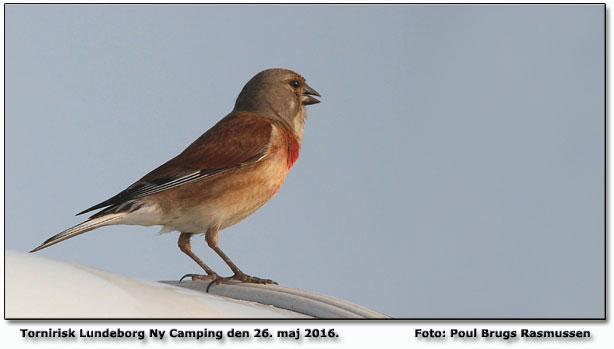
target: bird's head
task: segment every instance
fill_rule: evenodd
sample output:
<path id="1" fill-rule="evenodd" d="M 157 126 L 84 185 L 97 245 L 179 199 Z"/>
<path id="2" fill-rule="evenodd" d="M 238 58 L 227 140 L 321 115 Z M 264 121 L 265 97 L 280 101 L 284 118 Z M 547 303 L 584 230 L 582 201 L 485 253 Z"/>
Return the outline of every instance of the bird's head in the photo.
<path id="1" fill-rule="evenodd" d="M 306 118 L 305 105 L 315 104 L 321 102 L 313 96 L 320 96 L 320 94 L 308 85 L 300 74 L 287 69 L 275 68 L 265 70 L 255 75 L 243 88 L 236 101 L 234 111 L 246 111 L 260 114 L 266 117 L 284 122 L 292 129 L 300 140 L 302 139 L 303 126 Z"/>

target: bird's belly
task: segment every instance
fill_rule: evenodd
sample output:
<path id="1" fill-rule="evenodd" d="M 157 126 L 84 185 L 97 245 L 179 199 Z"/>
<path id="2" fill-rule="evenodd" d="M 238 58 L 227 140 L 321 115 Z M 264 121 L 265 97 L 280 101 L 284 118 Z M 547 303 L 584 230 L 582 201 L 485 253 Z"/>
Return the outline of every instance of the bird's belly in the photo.
<path id="1" fill-rule="evenodd" d="M 178 230 L 184 232 L 203 233 L 216 225 L 220 230 L 235 224 L 241 221 L 261 207 L 276 194 L 283 182 L 288 169 L 286 160 L 275 156 L 259 163 L 246 167 L 233 170 L 193 185 L 185 187 L 184 198 L 180 200 L 182 214 L 177 217 L 173 217 L 171 222 L 165 225 L 165 230 Z M 194 195 L 193 190 L 200 191 L 202 195 Z M 202 199 L 194 201 L 194 197 Z"/>

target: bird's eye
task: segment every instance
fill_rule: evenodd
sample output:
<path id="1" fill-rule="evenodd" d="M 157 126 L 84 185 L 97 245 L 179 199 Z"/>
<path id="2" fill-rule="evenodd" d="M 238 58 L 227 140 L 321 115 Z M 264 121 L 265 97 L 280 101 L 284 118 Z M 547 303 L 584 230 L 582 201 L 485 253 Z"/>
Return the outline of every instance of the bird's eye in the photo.
<path id="1" fill-rule="evenodd" d="M 290 81 L 292 82 L 290 83 L 292 87 L 297 88 L 300 86 L 300 82 L 297 80 L 292 80 L 294 81 Z"/>

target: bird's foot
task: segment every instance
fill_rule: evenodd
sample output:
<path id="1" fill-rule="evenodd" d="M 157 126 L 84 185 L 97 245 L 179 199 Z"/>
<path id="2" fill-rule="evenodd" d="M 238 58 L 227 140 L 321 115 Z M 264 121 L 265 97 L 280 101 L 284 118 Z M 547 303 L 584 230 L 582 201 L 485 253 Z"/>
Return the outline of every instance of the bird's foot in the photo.
<path id="1" fill-rule="evenodd" d="M 247 283 L 268 284 L 273 284 L 278 285 L 275 281 L 268 279 L 264 279 L 248 275 L 240 271 L 232 276 L 228 277 L 218 277 L 212 280 L 209 284 L 207 288 L 207 293 L 210 287 L 214 284 L 219 285 L 226 282 L 234 280 Z"/>
<path id="2" fill-rule="evenodd" d="M 215 280 L 220 278 L 216 273 L 212 273 L 212 274 L 203 275 L 195 274 L 186 274 L 180 278 L 179 283 L 184 279 L 188 277 L 190 277 L 192 281 L 202 280 L 203 281 L 208 281 Z"/>

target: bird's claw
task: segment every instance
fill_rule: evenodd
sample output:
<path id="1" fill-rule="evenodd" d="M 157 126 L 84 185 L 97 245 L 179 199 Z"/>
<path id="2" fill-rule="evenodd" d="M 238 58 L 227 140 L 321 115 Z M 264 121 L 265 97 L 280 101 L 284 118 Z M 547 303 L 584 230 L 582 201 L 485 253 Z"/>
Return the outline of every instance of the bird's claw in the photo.
<path id="1" fill-rule="evenodd" d="M 186 274 L 180 278 L 179 283 L 184 279 L 188 277 L 190 277 L 192 281 L 202 280 L 203 281 L 217 280 L 219 277 L 218 275 L 214 273 L 214 274 L 203 275 L 195 274 Z"/>
<path id="2" fill-rule="evenodd" d="M 234 280 L 247 283 L 268 284 L 273 284 L 278 285 L 278 283 L 272 280 L 268 279 L 264 279 L 248 275 L 242 272 L 233 274 L 235 275 L 228 277 L 217 277 L 210 282 L 206 290 L 208 294 L 210 287 L 214 284 L 219 285 L 226 282 Z"/>

